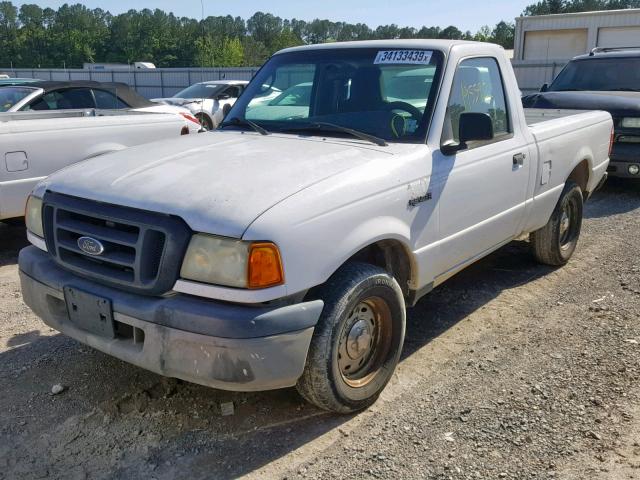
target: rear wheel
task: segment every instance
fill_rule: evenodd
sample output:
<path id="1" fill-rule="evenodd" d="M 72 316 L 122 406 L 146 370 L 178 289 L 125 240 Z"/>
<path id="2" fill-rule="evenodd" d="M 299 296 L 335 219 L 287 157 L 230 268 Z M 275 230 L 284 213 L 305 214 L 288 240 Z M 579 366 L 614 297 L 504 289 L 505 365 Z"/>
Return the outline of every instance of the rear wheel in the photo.
<path id="1" fill-rule="evenodd" d="M 573 254 L 576 248 L 580 234 L 583 214 L 583 196 L 580 187 L 572 181 L 567 181 L 565 187 L 548 223 L 542 228 L 530 234 L 530 239 L 534 255 L 539 262 L 549 265 L 558 266 L 566 264 Z"/>
<path id="2" fill-rule="evenodd" d="M 374 403 L 392 376 L 399 359 L 404 339 L 405 327 L 405 308 L 403 295 L 397 281 L 381 268 L 361 263 L 350 263 L 341 268 L 314 296 L 323 299 L 325 304 L 321 317 L 314 332 L 303 375 L 298 382 L 297 389 L 306 400 L 323 409 L 340 413 L 347 413 L 363 409 Z"/>

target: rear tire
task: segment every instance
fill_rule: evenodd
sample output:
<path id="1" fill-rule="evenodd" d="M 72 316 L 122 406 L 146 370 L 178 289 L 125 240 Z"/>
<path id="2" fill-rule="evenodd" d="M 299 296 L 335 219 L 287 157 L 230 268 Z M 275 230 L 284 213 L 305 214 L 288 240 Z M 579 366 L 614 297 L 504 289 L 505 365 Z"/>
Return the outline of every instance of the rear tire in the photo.
<path id="1" fill-rule="evenodd" d="M 374 403 L 391 378 L 399 360 L 404 340 L 406 316 L 403 294 L 396 280 L 381 268 L 366 263 L 348 263 L 339 270 L 321 287 L 316 290 L 312 296 L 324 300 L 324 308 L 313 335 L 304 371 L 297 384 L 297 390 L 306 400 L 320 408 L 337 413 L 351 413 L 365 408 Z"/>
<path id="2" fill-rule="evenodd" d="M 580 234 L 583 215 L 583 196 L 580 188 L 574 181 L 567 181 L 560 198 L 547 224 L 542 228 L 530 234 L 530 240 L 534 257 L 541 263 L 554 266 L 560 266 L 567 263 L 575 251 Z"/>

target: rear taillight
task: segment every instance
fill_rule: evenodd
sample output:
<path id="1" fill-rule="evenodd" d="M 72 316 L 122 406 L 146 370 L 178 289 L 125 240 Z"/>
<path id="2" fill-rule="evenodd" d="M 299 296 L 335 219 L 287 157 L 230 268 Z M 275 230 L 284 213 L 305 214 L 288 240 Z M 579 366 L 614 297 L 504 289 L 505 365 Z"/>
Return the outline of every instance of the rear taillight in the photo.
<path id="1" fill-rule="evenodd" d="M 613 149 L 615 137 L 614 127 L 613 129 L 612 127 L 610 137 L 609 153 L 609 157 L 611 157 L 611 156 Z"/>
<path id="2" fill-rule="evenodd" d="M 184 117 L 185 119 L 197 124 L 200 125 L 200 123 L 198 119 L 194 116 L 188 113 L 182 113 L 181 111 L 180 115 Z"/>

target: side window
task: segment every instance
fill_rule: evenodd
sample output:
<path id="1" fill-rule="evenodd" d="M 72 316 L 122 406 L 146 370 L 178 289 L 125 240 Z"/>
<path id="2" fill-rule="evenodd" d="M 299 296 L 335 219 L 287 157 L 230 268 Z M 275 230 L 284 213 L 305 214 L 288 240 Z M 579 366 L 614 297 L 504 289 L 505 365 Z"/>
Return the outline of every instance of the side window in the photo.
<path id="1" fill-rule="evenodd" d="M 95 108 L 94 100 L 90 89 L 83 88 L 72 89 L 48 92 L 38 99 L 29 105 L 23 108 L 24 111 L 33 110 L 39 111 L 46 110 L 80 109 L 87 108 Z"/>
<path id="2" fill-rule="evenodd" d="M 94 89 L 93 93 L 95 97 L 96 104 L 96 108 L 101 109 L 125 109 L 130 107 L 120 100 L 114 93 L 107 91 Z"/>
<path id="3" fill-rule="evenodd" d="M 459 125 L 460 115 L 465 112 L 484 113 L 490 115 L 493 125 L 495 139 L 512 132 L 510 125 L 502 79 L 497 61 L 493 58 L 486 57 L 463 60 L 459 65 L 456 71 L 446 114 L 443 136 L 443 140 L 450 140 L 459 141 Z"/>
<path id="4" fill-rule="evenodd" d="M 230 96 L 230 98 L 238 98 L 240 93 L 240 88 L 237 86 L 232 86 L 228 88 L 227 88 L 225 92 L 226 94 Z"/>
<path id="5" fill-rule="evenodd" d="M 34 101 L 29 105 L 25 106 L 22 110 L 26 111 L 33 110 L 37 111 L 50 110 L 57 110 L 63 108 L 58 105 L 59 102 L 62 98 L 61 94 L 57 91 L 53 91 L 45 94 L 41 97 Z"/>
<path id="6" fill-rule="evenodd" d="M 76 89 L 63 90 L 59 92 L 59 97 L 57 100 L 57 109 L 72 109 L 95 108 L 94 100 L 90 89 L 86 88 L 74 88 Z"/>

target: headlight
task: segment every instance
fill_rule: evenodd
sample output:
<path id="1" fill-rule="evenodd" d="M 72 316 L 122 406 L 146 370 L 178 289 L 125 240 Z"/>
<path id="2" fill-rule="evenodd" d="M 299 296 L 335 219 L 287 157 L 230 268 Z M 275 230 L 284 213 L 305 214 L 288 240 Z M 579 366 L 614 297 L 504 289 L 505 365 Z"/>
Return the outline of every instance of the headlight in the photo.
<path id="1" fill-rule="evenodd" d="M 42 199 L 31 195 L 27 201 L 25 212 L 25 221 L 27 229 L 32 233 L 42 238 L 44 237 L 42 218 Z"/>
<path id="2" fill-rule="evenodd" d="M 640 128 L 640 117 L 636 118 L 632 117 L 627 117 L 629 118 L 622 118 L 620 125 L 625 128 Z"/>
<path id="3" fill-rule="evenodd" d="M 279 251 L 275 244 L 264 242 L 247 242 L 219 237 L 205 234 L 195 234 L 191 240 L 181 270 L 181 277 L 185 279 L 230 287 L 258 289 L 282 284 L 284 280 L 283 271 Z"/>

